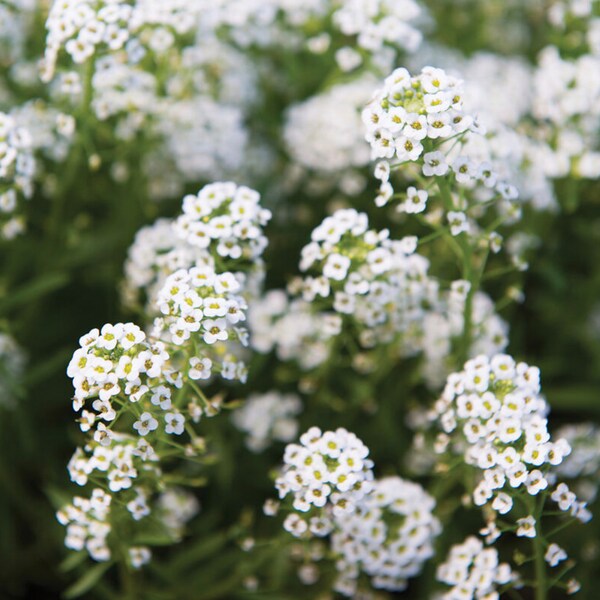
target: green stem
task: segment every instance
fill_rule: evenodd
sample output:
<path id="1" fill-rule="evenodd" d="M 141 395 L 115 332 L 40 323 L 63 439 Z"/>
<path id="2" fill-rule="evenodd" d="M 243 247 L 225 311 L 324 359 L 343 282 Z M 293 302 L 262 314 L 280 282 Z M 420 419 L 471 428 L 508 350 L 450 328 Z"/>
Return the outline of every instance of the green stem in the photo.
<path id="1" fill-rule="evenodd" d="M 119 575 L 121 586 L 123 600 L 136 600 L 138 596 L 135 583 L 135 577 L 126 561 L 126 556 L 124 556 L 119 562 Z"/>
<path id="2" fill-rule="evenodd" d="M 547 600 L 547 593 L 548 587 L 546 573 L 546 567 L 544 557 L 544 547 L 545 543 L 541 528 L 541 515 L 543 511 L 544 501 L 544 495 L 540 494 L 537 503 L 537 508 L 534 514 L 536 522 L 536 535 L 532 539 L 534 554 L 535 582 L 535 600 Z"/>

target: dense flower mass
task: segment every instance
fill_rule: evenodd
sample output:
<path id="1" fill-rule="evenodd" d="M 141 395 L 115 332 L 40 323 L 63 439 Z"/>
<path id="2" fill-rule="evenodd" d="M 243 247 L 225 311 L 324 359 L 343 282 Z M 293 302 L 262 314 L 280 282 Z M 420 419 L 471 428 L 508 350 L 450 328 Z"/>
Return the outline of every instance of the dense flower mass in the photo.
<path id="1" fill-rule="evenodd" d="M 408 579 L 420 574 L 424 562 L 434 555 L 433 541 L 440 532 L 440 523 L 432 513 L 436 502 L 418 484 L 396 477 L 388 477 L 375 481 L 373 489 L 365 498 L 356 512 L 347 517 L 335 520 L 335 529 L 331 539 L 332 552 L 337 556 L 336 567 L 339 573 L 335 587 L 337 591 L 350 596 L 356 593 L 358 579 L 361 573 L 368 574 L 375 588 L 398 591 L 406 588 Z"/>
<path id="2" fill-rule="evenodd" d="M 367 140 L 371 145 L 373 158 L 397 158 L 401 161 L 415 161 L 424 154 L 425 165 L 422 172 L 427 176 L 443 175 L 451 168 L 443 154 L 435 150 L 437 143 L 476 128 L 474 118 L 462 111 L 463 95 L 462 82 L 439 69 L 426 66 L 419 75 L 414 77 L 404 68 L 397 69 L 386 79 L 383 87 L 363 112 L 363 121 L 367 128 Z M 452 166 L 453 170 L 461 173 L 461 165 Z M 463 168 L 465 174 L 470 175 L 467 169 Z"/>
<path id="3" fill-rule="evenodd" d="M 244 186 L 237 186 L 233 183 L 216 183 L 204 187 L 196 196 L 190 194 L 183 199 L 183 215 L 176 220 L 175 229 L 179 236 L 191 245 L 204 249 L 214 246 L 218 257 L 236 260 L 241 258 L 251 261 L 261 256 L 268 242 L 261 231 L 271 217 L 270 211 L 261 207 L 259 203 L 260 198 L 259 193 Z"/>
<path id="4" fill-rule="evenodd" d="M 451 548 L 447 561 L 440 565 L 437 572 L 437 579 L 453 588 L 443 595 L 444 600 L 456 600 L 460 598 L 499 598 L 498 589 L 514 580 L 515 575 L 507 563 L 500 563 L 497 550 L 493 548 L 484 548 L 483 542 L 471 535 L 461 544 L 456 545 Z"/>
<path id="5" fill-rule="evenodd" d="M 0 112 L 0 238 L 10 239 L 23 232 L 24 224 L 22 216 L 18 214 L 19 204 L 23 198 L 29 199 L 33 192 L 33 180 L 35 164 L 31 149 L 32 141 L 29 131 L 19 126 L 11 115 Z"/>
<path id="6" fill-rule="evenodd" d="M 298 430 L 298 423 L 295 417 L 302 411 L 302 404 L 300 398 L 294 394 L 282 394 L 276 391 L 272 391 L 264 394 L 253 394 L 248 397 L 244 406 L 233 413 L 232 418 L 234 424 L 241 431 L 247 433 L 246 446 L 254 452 L 260 452 L 269 446 L 272 441 L 289 442 L 296 437 Z"/>
<path id="7" fill-rule="evenodd" d="M 460 373 L 450 375 L 441 398 L 436 403 L 434 412 L 444 432 L 439 448 L 443 451 L 448 443 L 454 451 L 462 454 L 466 463 L 481 470 L 482 478 L 473 492 L 473 501 L 479 506 L 491 501 L 491 508 L 500 514 L 507 514 L 513 507 L 512 490 L 523 489 L 530 495 L 534 496 L 549 487 L 548 471 L 560 464 L 571 451 L 571 447 L 563 437 L 553 442 L 547 428 L 548 407 L 541 394 L 539 369 L 523 363 L 517 363 L 508 355 L 498 354 L 491 358 L 481 355 L 467 362 Z M 573 509 L 571 502 L 560 510 L 572 509 L 572 514 L 584 522 L 590 517 L 584 504 L 578 502 Z"/>
<path id="8" fill-rule="evenodd" d="M 598 526 L 592 519 L 600 485 L 600 432 L 592 421 L 600 351 L 598 185 L 600 171 L 600 1 L 596 0 L 437 0 L 0 0 L 0 313 L 0 478 L 8 487 L 0 506 L 7 569 L 1 586 L 7 595 L 126 598 L 244 597 L 381 599 L 498 600 L 506 595 L 549 600 L 582 587 L 570 574 L 577 560 L 583 586 L 595 590 Z M 75 426 L 60 422 L 60 373 L 69 357 Z M 51 501 L 71 555 L 60 559 L 43 509 Z M 542 394 L 540 369 L 505 355 L 508 345 L 543 367 L 547 398 Z M 68 493 L 54 481 L 56 461 L 67 455 Z"/>
<path id="9" fill-rule="evenodd" d="M 286 529 L 299 538 L 309 531 L 315 535 L 326 535 L 331 530 L 331 518 L 353 513 L 362 499 L 373 489 L 373 462 L 368 458 L 369 450 L 354 434 L 342 428 L 332 431 L 322 432 L 318 427 L 313 427 L 300 437 L 300 444 L 291 444 L 286 447 L 282 474 L 277 478 L 276 485 L 280 498 L 293 497 L 293 508 L 306 516 L 299 516 L 295 513 L 290 514 L 285 525 Z M 318 509 L 312 517 L 311 509 Z"/>

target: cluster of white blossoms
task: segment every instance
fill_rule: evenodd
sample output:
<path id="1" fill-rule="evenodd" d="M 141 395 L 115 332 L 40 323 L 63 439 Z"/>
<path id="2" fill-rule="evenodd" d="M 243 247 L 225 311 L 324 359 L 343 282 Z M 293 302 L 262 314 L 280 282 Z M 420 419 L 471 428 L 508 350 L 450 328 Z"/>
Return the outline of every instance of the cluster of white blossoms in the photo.
<path id="1" fill-rule="evenodd" d="M 483 354 L 465 363 L 464 370 L 450 375 L 441 397 L 434 406 L 433 415 L 444 429 L 436 444 L 438 452 L 444 452 L 450 446 L 451 451 L 462 454 L 466 463 L 481 470 L 482 477 L 473 492 L 473 502 L 480 506 L 490 502 L 493 510 L 500 514 L 507 514 L 513 508 L 513 496 L 520 491 L 534 496 L 549 486 L 548 471 L 560 464 L 572 449 L 563 437 L 552 442 L 547 426 L 548 405 L 541 395 L 539 369 L 522 362 L 516 363 L 511 356 L 498 354 L 490 358 Z M 568 506 L 572 515 L 582 521 L 590 519 L 585 503 L 575 502 Z"/>
<path id="2" fill-rule="evenodd" d="M 460 153 L 469 157 L 478 164 L 489 163 L 499 180 L 512 182 L 518 188 L 520 201 L 529 203 L 536 210 L 556 210 L 556 200 L 551 180 L 547 173 L 551 171 L 545 146 L 528 131 L 533 103 L 533 67 L 519 56 L 502 56 L 488 52 L 478 52 L 467 58 L 457 53 L 449 53 L 447 48 L 431 47 L 414 58 L 417 67 L 427 64 L 435 64 L 453 74 L 459 73 L 464 82 L 463 109 L 467 114 L 476 115 L 485 135 L 469 135 L 461 139 Z M 492 198 L 494 190 L 480 185 L 472 190 L 478 202 L 484 202 Z M 544 129 L 540 126 L 538 132 Z"/>
<path id="3" fill-rule="evenodd" d="M 64 506 L 57 514 L 58 521 L 67 528 L 65 542 L 65 546 L 76 551 L 86 550 L 95 561 L 106 561 L 110 559 L 111 553 L 106 539 L 111 530 L 111 526 L 108 519 L 110 513 L 112 497 L 100 488 L 96 488 L 92 491 L 90 499 L 75 495 L 71 504 Z"/>
<path id="4" fill-rule="evenodd" d="M 155 320 L 155 328 L 163 338 L 176 346 L 190 346 L 190 354 L 188 376 L 193 379 L 209 379 L 213 370 L 220 372 L 222 378 L 246 380 L 246 368 L 244 363 L 227 353 L 225 345 L 210 355 L 214 357 L 215 362 L 208 357 L 209 351 L 198 353 L 197 344 L 200 340 L 209 347 L 220 344 L 229 340 L 239 341 L 243 346 L 247 345 L 247 330 L 240 325 L 246 318 L 246 301 L 238 293 L 241 287 L 234 274 L 229 272 L 216 273 L 212 267 L 205 266 L 178 270 L 167 278 L 163 287 L 158 293 L 157 306 L 164 316 Z M 216 355 L 221 356 L 222 363 L 218 365 Z"/>
<path id="5" fill-rule="evenodd" d="M 483 543 L 474 536 L 470 536 L 462 544 L 454 545 L 451 549 L 447 560 L 437 568 L 437 580 L 453 587 L 442 596 L 443 600 L 455 600 L 471 598 L 492 600 L 500 598 L 498 587 L 508 585 L 515 581 L 516 576 L 507 563 L 500 563 L 498 553 L 495 548 L 484 548 Z"/>
<path id="6" fill-rule="evenodd" d="M 113 434 L 107 444 L 105 438 L 92 449 L 88 447 L 88 454 L 78 447 L 68 464 L 68 470 L 72 481 L 81 486 L 85 486 L 96 471 L 105 474 L 108 487 L 112 493 L 131 488 L 139 473 L 136 463 L 141 453 L 133 438 L 127 438 L 121 434 Z M 89 422 L 81 421 L 84 429 L 88 428 Z M 148 459 L 155 458 L 152 452 Z M 158 423 L 154 418 L 154 423 Z"/>
<path id="7" fill-rule="evenodd" d="M 15 119 L 9 114 L 0 111 L 0 239 L 11 239 L 23 232 L 24 224 L 22 217 L 18 213 L 19 203 L 22 197 L 29 199 L 33 192 L 33 178 L 35 170 L 35 162 L 31 149 L 32 140 L 28 130 L 19 126 Z"/>
<path id="8" fill-rule="evenodd" d="M 359 46 L 369 51 L 373 52 L 381 49 L 388 44 L 399 46 L 410 53 L 417 50 L 422 40 L 422 33 L 411 24 L 422 14 L 422 7 L 413 0 L 354 0 L 350 2 L 335 3 L 340 7 L 333 13 L 333 21 L 344 35 L 350 36 L 356 35 Z"/>
<path id="9" fill-rule="evenodd" d="M 395 59 L 395 50 L 414 52 L 421 44 L 422 35 L 416 26 L 423 10 L 415 0 L 353 0 L 349 3 L 336 0 L 209 0 L 203 0 L 203 22 L 208 23 L 211 31 L 223 26 L 229 29 L 230 36 L 241 46 L 257 45 L 261 46 L 276 45 L 287 47 L 298 45 L 304 40 L 297 33 L 308 27 L 315 31 L 327 30 L 333 25 L 332 34 L 341 38 L 346 45 L 341 50 L 351 50 L 355 56 L 352 63 L 354 69 L 362 64 L 362 54 L 368 53 L 375 62 L 387 64 Z M 307 40 L 308 46 L 314 53 L 321 53 L 327 50 L 332 43 L 331 35 L 327 33 Z"/>
<path id="10" fill-rule="evenodd" d="M 449 165 L 444 154 L 436 149 L 442 142 L 471 130 L 478 130 L 473 116 L 463 113 L 463 90 L 462 81 L 445 73 L 442 69 L 424 67 L 419 75 L 412 77 L 406 68 L 395 69 L 385 80 L 383 88 L 376 91 L 373 99 L 362 112 L 362 119 L 367 129 L 366 138 L 371 146 L 373 159 L 397 159 L 402 162 L 418 160 L 423 155 L 423 174 L 428 177 L 445 175 L 451 168 L 458 172 L 461 165 Z M 464 175 L 475 175 L 469 169 Z"/>
<path id="11" fill-rule="evenodd" d="M 47 31 L 46 48 L 44 59 L 43 80 L 48 81 L 53 77 L 57 61 L 62 50 L 66 53 L 75 64 L 82 64 L 103 51 L 114 52 L 124 49 L 132 62 L 139 62 L 149 50 L 159 55 L 173 45 L 176 34 L 183 34 L 191 30 L 196 23 L 196 4 L 179 1 L 166 4 L 157 0 L 143 0 L 132 4 L 123 0 L 72 0 L 68 1 L 56 0 L 51 7 L 46 24 Z"/>
<path id="12" fill-rule="evenodd" d="M 315 172 L 331 177 L 355 168 L 368 165 L 370 158 L 370 152 L 361 131 L 360 108 L 369 100 L 376 82 L 372 75 L 368 74 L 354 81 L 339 84 L 288 109 L 283 136 L 289 153 L 295 162 Z"/>
<path id="13" fill-rule="evenodd" d="M 140 408 L 148 408 L 152 405 L 165 409 L 170 407 L 171 385 L 178 384 L 180 375 L 170 367 L 169 354 L 162 342 L 150 343 L 143 331 L 133 323 L 104 324 L 100 330 L 96 328 L 80 338 L 80 347 L 74 354 L 67 368 L 67 375 L 73 379 L 74 393 L 73 406 L 76 411 L 83 409 L 81 426 L 84 431 L 91 429 L 97 421 L 98 425 L 95 435 L 96 441 L 109 445 L 112 431 L 104 425 L 116 419 L 119 406 L 124 402 L 136 403 Z M 86 403 L 92 399 L 91 407 Z M 169 387 L 163 384 L 169 380 Z"/>
<path id="14" fill-rule="evenodd" d="M 597 77 L 590 77 L 590 73 L 597 73 L 600 68 L 600 51 L 596 54 L 585 54 L 575 59 L 562 58 L 557 48 L 551 46 L 546 48 L 540 53 L 533 81 L 534 97 L 532 108 L 533 115 L 542 125 L 539 132 L 533 132 L 533 136 L 541 137 L 544 142 L 545 170 L 549 177 L 558 178 L 572 174 L 586 178 L 600 178 L 600 152 L 597 145 L 597 134 L 600 124 L 600 82 Z"/>
<path id="15" fill-rule="evenodd" d="M 296 394 L 283 394 L 277 391 L 271 391 L 263 394 L 251 394 L 247 399 L 244 405 L 232 414 L 232 421 L 239 430 L 247 434 L 245 441 L 247 447 L 254 452 L 260 452 L 264 450 L 274 441 L 289 442 L 297 436 L 298 430 L 298 422 L 295 417 L 302 411 L 302 401 Z"/>
<path id="16" fill-rule="evenodd" d="M 303 272 L 311 269 L 317 273 L 316 277 L 308 276 L 303 280 L 301 286 L 303 298 L 310 302 L 318 298 L 333 297 L 333 310 L 344 315 L 351 315 L 362 325 L 369 328 L 380 328 L 390 334 L 407 331 L 412 323 L 422 318 L 423 305 L 437 289 L 427 278 L 428 261 L 416 253 L 417 237 L 408 237 L 398 241 L 390 240 L 388 230 L 376 231 L 368 228 L 368 216 L 353 209 L 341 209 L 325 219 L 311 234 L 312 241 L 302 249 L 300 268 Z"/>
<path id="17" fill-rule="evenodd" d="M 263 233 L 263 228 L 271 218 L 271 212 L 260 205 L 260 196 L 258 192 L 244 186 L 239 186 L 231 182 L 221 182 L 207 185 L 199 191 L 197 195 L 186 195 L 183 201 L 183 213 L 175 222 L 175 229 L 179 236 L 191 245 L 206 249 L 214 247 L 214 254 L 224 260 L 231 259 L 237 261 L 241 259 L 254 261 L 261 256 L 267 245 L 267 240 Z"/>
<path id="18" fill-rule="evenodd" d="M 375 168 L 375 175 L 382 183 L 375 201 L 378 206 L 385 206 L 393 197 L 402 199 L 396 210 L 409 213 L 421 213 L 427 210 L 429 192 L 422 183 L 411 186 L 404 192 L 395 194 L 390 178 L 393 170 L 406 163 L 416 163 L 420 170 L 417 181 L 445 178 L 454 186 L 470 189 L 488 190 L 477 199 L 477 204 L 481 204 L 496 194 L 501 201 L 497 205 L 513 218 L 520 216 L 515 203 L 518 197 L 517 188 L 499 176 L 490 162 L 464 152 L 463 141 L 469 139 L 468 133 L 483 133 L 475 117 L 463 109 L 464 90 L 462 81 L 441 69 L 425 66 L 417 76 L 413 76 L 404 68 L 398 68 L 385 80 L 384 87 L 376 92 L 373 101 L 363 110 L 362 117 L 367 129 L 366 138 L 372 148 L 372 159 L 382 159 Z M 444 200 L 444 207 L 452 235 L 468 232 L 473 228 L 465 211 L 468 202 L 457 202 L 450 193 Z"/>
<path id="19" fill-rule="evenodd" d="M 367 458 L 369 451 L 355 435 L 342 428 L 324 433 L 314 426 L 300 438 L 301 445 L 291 444 L 285 450 L 283 472 L 275 481 L 281 500 L 291 494 L 293 511 L 284 520 L 284 528 L 294 536 L 304 540 L 330 536 L 330 553 L 338 573 L 334 586 L 336 592 L 353 597 L 363 591 L 361 579 L 366 575 L 374 588 L 398 591 L 406 588 L 408 579 L 419 574 L 425 561 L 433 555 L 433 542 L 442 529 L 434 514 L 435 502 L 418 484 L 396 477 L 373 480 L 373 463 Z M 264 505 L 265 514 L 272 515 L 277 512 L 280 504 L 271 501 Z"/>
<path id="20" fill-rule="evenodd" d="M 270 220 L 271 213 L 260 206 L 258 193 L 248 188 L 230 183 L 208 184 L 195 195 L 187 195 L 183 201 L 183 214 L 174 220 L 160 219 L 152 225 L 142 228 L 136 235 L 134 242 L 130 248 L 125 266 L 125 278 L 122 291 L 125 304 L 132 306 L 140 302 L 142 295 L 146 297 L 148 314 L 152 314 L 159 290 L 164 287 L 167 277 L 180 270 L 195 267 L 215 268 L 225 262 L 235 273 L 237 280 L 242 283 L 244 293 L 253 294 L 260 286 L 263 271 L 261 257 L 267 243 L 262 227 Z"/>
<path id="21" fill-rule="evenodd" d="M 146 485 L 141 485 L 136 488 L 127 489 L 115 499 L 115 490 L 111 490 L 112 494 L 98 487 L 92 490 L 89 498 L 75 496 L 70 504 L 63 506 L 57 513 L 57 519 L 66 529 L 65 546 L 76 551 L 86 550 L 92 559 L 99 562 L 109 561 L 113 556 L 110 542 L 107 538 L 113 529 L 112 517 L 115 512 L 117 521 L 127 515 L 142 527 L 146 518 L 151 516 L 155 527 L 161 527 L 174 543 L 182 538 L 186 523 L 199 511 L 199 504 L 195 497 L 188 492 L 179 488 L 161 486 L 161 492 L 155 496 L 150 494 Z M 137 569 L 150 562 L 152 554 L 149 547 L 142 545 L 136 545 L 135 538 L 127 543 L 127 556 L 132 567 Z M 117 445 L 114 452 L 123 451 Z M 143 452 L 137 451 L 137 457 L 142 456 Z"/>
<path id="22" fill-rule="evenodd" d="M 323 432 L 317 427 L 313 427 L 300 437 L 300 444 L 289 444 L 285 449 L 283 469 L 275 484 L 282 500 L 290 494 L 293 498 L 293 508 L 304 516 L 291 512 L 284 524 L 285 529 L 297 537 L 311 535 L 326 536 L 331 530 L 333 518 L 348 515 L 354 512 L 358 505 L 373 488 L 373 462 L 368 458 L 369 450 L 354 434 L 342 428 L 332 431 Z"/>
<path id="23" fill-rule="evenodd" d="M 26 356 L 22 349 L 11 335 L 4 333 L 0 333 L 0 407 L 5 408 L 10 408 L 14 406 L 17 398 L 17 393 L 25 370 L 26 360 Z"/>
<path id="24" fill-rule="evenodd" d="M 558 437 L 566 439 L 572 449 L 571 454 L 566 457 L 561 464 L 556 466 L 555 471 L 560 478 L 575 480 L 574 485 L 578 496 L 591 503 L 597 496 L 599 486 L 598 477 L 600 470 L 600 428 L 592 423 L 581 423 L 574 425 L 564 425 L 555 432 Z"/>
<path id="25" fill-rule="evenodd" d="M 408 579 L 420 574 L 424 563 L 434 554 L 433 543 L 442 528 L 433 513 L 435 502 L 418 484 L 396 477 L 387 477 L 374 482 L 373 490 L 367 495 L 354 513 L 335 520 L 335 529 L 331 537 L 331 549 L 337 559 L 338 578 L 334 586 L 337 591 L 348 596 L 356 594 L 359 577 L 363 573 L 370 577 L 373 587 L 393 591 L 400 591 L 406 588 Z"/>
<path id="26" fill-rule="evenodd" d="M 261 297 L 254 299 L 250 304 L 248 314 L 248 323 L 251 334 L 250 345 L 256 352 L 265 353 L 275 351 L 281 361 L 297 361 L 303 370 L 310 370 L 325 362 L 330 354 L 330 346 L 333 339 L 341 330 L 342 325 L 340 315 L 330 312 L 321 311 L 315 312 L 311 303 L 301 299 L 290 299 L 284 290 L 269 290 Z"/>

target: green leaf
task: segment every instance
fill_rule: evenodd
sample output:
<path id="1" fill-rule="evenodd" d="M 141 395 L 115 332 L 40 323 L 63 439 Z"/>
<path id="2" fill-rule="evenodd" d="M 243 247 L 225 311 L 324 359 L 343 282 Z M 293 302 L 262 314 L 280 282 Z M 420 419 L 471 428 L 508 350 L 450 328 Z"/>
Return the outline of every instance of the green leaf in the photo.
<path id="1" fill-rule="evenodd" d="M 64 592 L 63 597 L 68 600 L 80 597 L 84 594 L 92 589 L 113 564 L 112 562 L 106 562 L 102 563 L 99 563 L 86 570 L 82 577 Z"/>
<path id="2" fill-rule="evenodd" d="M 73 569 L 82 563 L 86 558 L 88 556 L 86 552 L 81 551 L 79 552 L 72 552 L 60 563 L 59 568 L 60 571 L 65 573 Z"/>
<path id="3" fill-rule="evenodd" d="M 0 300 L 0 314 L 4 314 L 14 308 L 31 302 L 63 287 L 69 282 L 69 275 L 66 273 L 50 273 L 29 284 L 25 285 L 13 292 L 7 297 Z"/>

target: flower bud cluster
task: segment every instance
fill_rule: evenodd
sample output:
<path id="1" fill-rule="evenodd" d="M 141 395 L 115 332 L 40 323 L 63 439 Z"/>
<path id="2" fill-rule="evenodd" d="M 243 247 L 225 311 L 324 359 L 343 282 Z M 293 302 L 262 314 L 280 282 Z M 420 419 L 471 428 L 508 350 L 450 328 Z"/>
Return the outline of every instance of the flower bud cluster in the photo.
<path id="1" fill-rule="evenodd" d="M 373 484 L 372 460 L 368 459 L 369 450 L 354 434 L 342 428 L 332 431 L 323 432 L 317 427 L 313 427 L 300 437 L 300 444 L 291 444 L 286 447 L 282 474 L 275 481 L 281 500 L 289 495 L 293 497 L 293 508 L 306 516 L 300 516 L 296 513 L 291 513 L 283 526 L 297 537 L 301 537 L 309 531 L 315 535 L 327 535 L 331 529 L 331 518 L 353 513 L 365 496 L 372 490 Z"/>
<path id="2" fill-rule="evenodd" d="M 548 471 L 560 464 L 572 450 L 564 438 L 552 441 L 547 426 L 548 406 L 541 395 L 539 370 L 524 363 L 517 363 L 509 355 L 499 354 L 490 358 L 481 355 L 465 363 L 464 370 L 449 376 L 441 398 L 435 403 L 434 414 L 445 433 L 440 436 L 438 451 L 444 451 L 449 442 L 454 450 L 463 454 L 465 462 L 480 469 L 482 476 L 472 495 L 476 505 L 483 505 L 491 501 L 491 508 L 502 515 L 512 510 L 514 494 L 525 493 L 534 496 L 549 486 Z M 578 504 L 581 514 L 572 513 L 583 520 L 586 510 L 584 504 Z"/>
<path id="3" fill-rule="evenodd" d="M 232 421 L 239 430 L 247 434 L 245 442 L 247 447 L 254 452 L 260 452 L 264 450 L 274 441 L 289 442 L 296 437 L 298 430 L 298 423 L 295 417 L 302 411 L 302 404 L 300 398 L 294 394 L 283 394 L 277 391 L 271 391 L 263 394 L 251 394 L 247 399 L 244 405 L 232 414 Z"/>
<path id="4" fill-rule="evenodd" d="M 498 553 L 495 548 L 484 548 L 483 543 L 474 536 L 470 536 L 462 544 L 454 545 L 451 549 L 447 560 L 438 567 L 437 574 L 437 580 L 453 587 L 441 597 L 445 600 L 456 600 L 460 598 L 485 598 L 490 600 L 499 599 L 498 586 L 504 586 L 514 581 L 516 577 L 507 563 L 500 563 Z"/>
<path id="5" fill-rule="evenodd" d="M 420 573 L 424 562 L 434 554 L 433 541 L 441 530 L 440 523 L 432 513 L 436 502 L 418 484 L 396 477 L 387 477 L 374 482 L 373 490 L 366 496 L 355 513 L 335 520 L 335 529 L 331 537 L 331 550 L 337 558 L 336 565 L 339 575 L 334 587 L 337 591 L 349 596 L 356 594 L 359 575 L 363 572 L 370 577 L 373 587 L 398 592 L 406 588 L 408 579 Z"/>
<path id="6" fill-rule="evenodd" d="M 18 215 L 19 204 L 22 198 L 30 198 L 33 192 L 33 179 L 35 168 L 35 163 L 31 149 L 32 141 L 29 131 L 19 126 L 12 116 L 0 111 L 0 239 L 12 239 L 23 231 L 24 225 L 22 217 Z"/>

